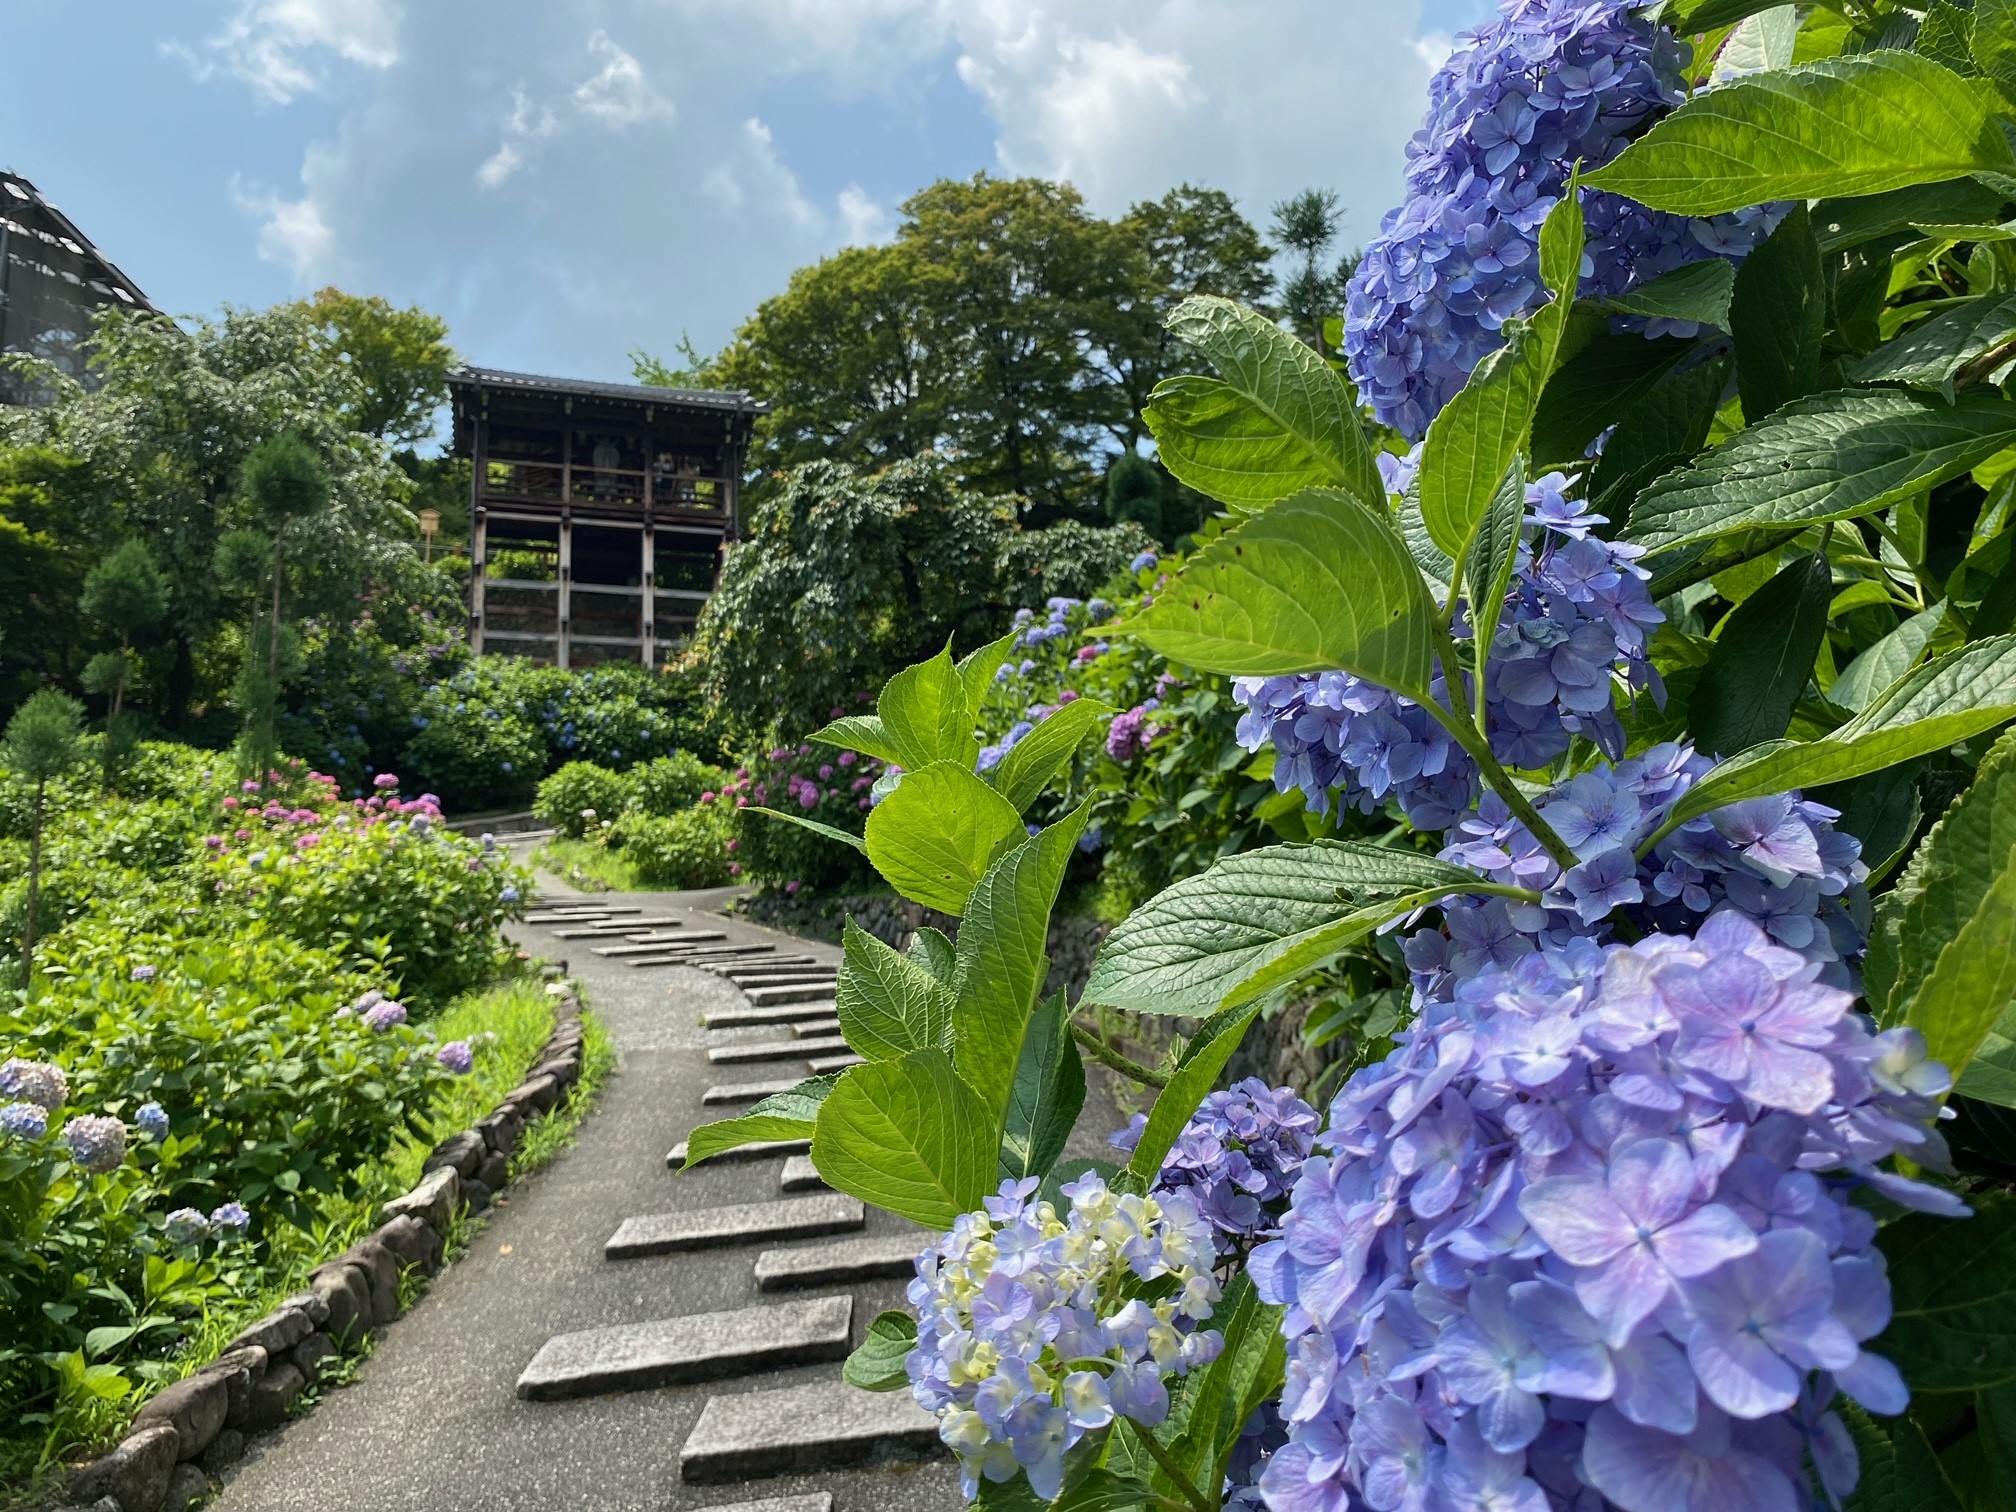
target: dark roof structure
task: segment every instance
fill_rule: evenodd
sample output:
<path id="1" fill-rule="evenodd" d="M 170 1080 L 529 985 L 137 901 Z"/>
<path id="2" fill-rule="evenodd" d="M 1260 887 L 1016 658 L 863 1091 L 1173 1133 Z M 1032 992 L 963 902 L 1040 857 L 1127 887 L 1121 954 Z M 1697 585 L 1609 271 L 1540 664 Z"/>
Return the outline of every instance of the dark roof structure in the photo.
<path id="1" fill-rule="evenodd" d="M 719 391 L 591 381 L 464 366 L 449 373 L 449 386 L 459 402 L 485 392 L 554 397 L 582 397 L 604 402 L 649 407 L 663 406 L 700 408 L 751 416 L 767 413 L 770 407 L 744 391 Z"/>
<path id="2" fill-rule="evenodd" d="M 107 305 L 159 314 L 141 290 L 26 178 L 0 170 L 0 351 L 22 352 L 49 359 L 81 382 L 89 378 L 81 346 L 97 310 Z M 41 397 L 15 376 L 0 372 L 0 402 L 31 403 Z"/>

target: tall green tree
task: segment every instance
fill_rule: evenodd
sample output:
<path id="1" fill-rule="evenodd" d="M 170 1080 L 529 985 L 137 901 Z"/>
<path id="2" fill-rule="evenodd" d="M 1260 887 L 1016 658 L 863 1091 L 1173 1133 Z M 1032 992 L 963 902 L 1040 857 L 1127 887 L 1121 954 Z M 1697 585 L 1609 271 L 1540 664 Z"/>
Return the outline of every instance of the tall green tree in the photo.
<path id="1" fill-rule="evenodd" d="M 250 526 L 228 534 L 220 544 L 220 575 L 249 594 L 255 603 L 236 689 L 243 725 L 239 744 L 244 765 L 255 774 L 269 770 L 277 753 L 277 720 L 287 643 L 293 640 L 282 611 L 290 566 L 300 578 L 299 549 L 317 536 L 329 507 L 331 492 L 328 470 L 299 433 L 289 430 L 271 437 L 254 449 L 240 470 L 239 491 Z"/>
<path id="2" fill-rule="evenodd" d="M 417 307 L 398 308 L 379 296 L 355 296 L 327 286 L 308 300 L 308 308 L 330 353 L 352 374 L 355 390 L 342 411 L 352 428 L 396 445 L 412 446 L 432 435 L 438 413 L 448 399 L 446 376 L 458 359 L 447 341 L 446 321 Z"/>
<path id="3" fill-rule="evenodd" d="M 90 481 L 82 462 L 48 446 L 0 447 L 0 709 L 12 708 L 43 683 L 74 676 L 81 642 L 77 634 L 77 600 L 91 556 Z"/>
<path id="4" fill-rule="evenodd" d="M 1335 271 L 1325 266 L 1326 256 L 1335 241 L 1343 212 L 1339 198 L 1333 190 L 1308 188 L 1273 206 L 1271 234 L 1295 267 L 1281 289 L 1283 313 L 1291 330 L 1329 356 L 1324 323 L 1342 309 L 1342 285 L 1354 260 L 1347 256 Z"/>
<path id="5" fill-rule="evenodd" d="M 72 769 L 78 758 L 83 709 L 79 703 L 60 692 L 47 688 L 31 696 L 12 717 L 0 739 L 0 751 L 13 775 L 33 788 L 30 818 L 30 849 L 22 946 L 24 981 L 28 993 L 33 993 L 33 958 L 39 922 L 42 849 L 48 783 Z"/>

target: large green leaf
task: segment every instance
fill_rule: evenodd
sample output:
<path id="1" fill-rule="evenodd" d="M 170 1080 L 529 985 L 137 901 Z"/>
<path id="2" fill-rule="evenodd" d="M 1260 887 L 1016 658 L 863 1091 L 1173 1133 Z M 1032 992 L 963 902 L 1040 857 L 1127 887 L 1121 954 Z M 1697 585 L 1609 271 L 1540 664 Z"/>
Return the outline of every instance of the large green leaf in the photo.
<path id="1" fill-rule="evenodd" d="M 986 1112 L 990 1139 L 1002 1128 L 1030 1023 L 1049 968 L 1045 950 L 1050 914 L 1090 808 L 1082 806 L 1002 855 L 976 887 L 956 942 L 954 1054 L 960 1073 L 976 1091 Z"/>
<path id="2" fill-rule="evenodd" d="M 1930 0 L 1911 51 L 1942 64 L 1965 77 L 1980 73 L 1971 53 L 1972 14 L 1944 0 Z"/>
<path id="3" fill-rule="evenodd" d="M 1247 1420 L 1262 1402 L 1277 1397 L 1284 1380 L 1286 1350 L 1279 1330 L 1284 1308 L 1261 1301 L 1248 1275 L 1241 1271 L 1227 1284 L 1207 1326 L 1220 1333 L 1224 1344 L 1216 1360 L 1186 1383 L 1182 1420 L 1164 1426 L 1163 1437 L 1168 1440 L 1173 1426 L 1172 1454 L 1195 1485 L 1223 1484 L 1228 1462 Z"/>
<path id="4" fill-rule="evenodd" d="M 1999 637 L 1972 644 L 1921 666 L 1884 692 L 1870 707 L 1823 739 L 1808 742 L 1780 741 L 1746 751 L 1714 768 L 1676 805 L 1668 821 L 1668 829 L 1696 815 L 1745 799 L 1846 780 L 1937 751 L 2016 717 L 2016 637 Z"/>
<path id="5" fill-rule="evenodd" d="M 687 1156 L 682 1171 L 716 1155 L 749 1143 L 810 1138 L 820 1106 L 838 1079 L 835 1075 L 809 1079 L 788 1090 L 764 1098 L 739 1117 L 707 1124 L 694 1129 L 687 1139 Z"/>
<path id="6" fill-rule="evenodd" d="M 1918 982 L 1904 978 L 1898 983 L 1903 1002 L 1901 1021 L 1924 1034 L 1928 1054 L 1962 1075 L 2000 1017 L 2016 998 L 2016 847 L 1997 860 L 1989 887 L 1979 897 L 1977 909 L 1932 959 L 1928 973 Z"/>
<path id="7" fill-rule="evenodd" d="M 896 1059 L 866 1063 L 844 1072 L 821 1105 L 813 1136 L 812 1159 L 823 1180 L 835 1188 L 931 1229 L 947 1230 L 960 1213 L 974 1210 L 995 1184 L 994 1122 L 975 1092 L 960 1079 L 944 1051 L 925 1048 Z"/>
<path id="8" fill-rule="evenodd" d="M 1916 226 L 1977 224 L 1999 220 L 2003 197 L 1974 179 L 1960 179 L 1863 197 L 1823 200 L 1813 210 L 1814 225 L 1822 253 L 1827 256 Z"/>
<path id="9" fill-rule="evenodd" d="M 1741 78 L 1697 95 L 1664 118 L 1588 181 L 1591 186 L 1621 194 L 1657 209 L 1690 215 L 1709 215 L 1776 200 L 1865 195 L 2016 166 L 2016 156 L 1997 125 L 1995 91 L 1910 53 L 1887 49 Z"/>
<path id="10" fill-rule="evenodd" d="M 1559 356 L 1580 271 L 1584 240 L 1581 201 L 1572 180 L 1567 193 L 1549 214 L 1540 234 L 1539 280 L 1552 297 L 1523 327 L 1507 323 L 1507 344 L 1478 364 L 1464 385 L 1433 419 L 1425 439 L 1419 476 L 1422 516 L 1437 546 L 1459 560 L 1513 460 L 1525 444 L 1543 391 Z"/>
<path id="11" fill-rule="evenodd" d="M 888 762 L 901 764 L 901 749 L 878 715 L 851 715 L 835 719 L 813 734 L 813 740 L 866 754 Z"/>
<path id="12" fill-rule="evenodd" d="M 1669 0 L 1661 18 L 1682 36 L 1696 35 L 1728 26 L 1783 4 L 1785 0 Z"/>
<path id="13" fill-rule="evenodd" d="M 1700 343 L 1672 337 L 1649 339 L 1636 332 L 1605 332 L 1591 339 L 1570 354 L 1566 351 L 1544 390 L 1532 424 L 1531 448 L 1534 464 L 1581 462 L 1594 439 L 1621 419 L 1645 395 L 1697 349 Z"/>
<path id="14" fill-rule="evenodd" d="M 1418 853 L 1344 842 L 1270 847 L 1235 855 L 1167 888 L 1116 925 L 1101 945 L 1084 993 L 1084 1000 L 1148 1012 L 1202 1017 L 1214 1011 L 1261 973 L 1302 958 L 1314 943 L 1319 959 L 1351 942 L 1328 943 L 1340 932 L 1362 938 L 1387 920 L 1437 896 L 1478 886 L 1475 874 Z"/>
<path id="15" fill-rule="evenodd" d="M 2000 865 L 2016 845 L 2016 732 L 2002 736 L 1979 764 L 1973 782 L 1947 809 L 1916 849 L 1896 884 L 1878 900 L 1864 971 L 1866 997 L 1880 1021 L 1890 1022 L 1898 1017 L 1942 948 L 1953 940 L 1965 920 L 1977 913 Z"/>
<path id="16" fill-rule="evenodd" d="M 1663 478 L 1640 497 L 1631 512 L 1626 537 L 1650 550 L 1662 550 L 1754 527 L 1803 525 L 1870 514 L 1973 468 L 2016 439 L 2016 404 L 1996 393 L 1968 392 L 1951 405 L 1929 394 L 1888 389 L 1834 391 L 1795 401 L 1701 457 L 1693 466 Z"/>
<path id="17" fill-rule="evenodd" d="M 1667 373 L 1620 415 L 1589 478 L 1589 497 L 1597 501 L 1601 512 L 1617 520 L 1626 516 L 1634 499 L 1653 481 L 1687 464 L 1706 444 L 1726 383 L 1731 358 L 1725 353 L 1683 365 Z"/>
<path id="18" fill-rule="evenodd" d="M 1893 1317 L 1889 1328 L 1868 1347 L 1897 1365 L 1915 1392 L 1973 1391 L 2016 1380 L 2016 1199 L 2003 1193 L 1974 1196 L 1975 1216 L 1964 1221 L 1914 1214 L 1887 1225 L 1880 1234 L 1892 1291 Z"/>
<path id="19" fill-rule="evenodd" d="M 1608 307 L 1622 313 L 1729 329 L 1736 269 L 1724 259 L 1710 258 L 1687 264 L 1606 302 Z"/>
<path id="20" fill-rule="evenodd" d="M 1016 808 L 964 764 L 942 760 L 905 773 L 902 782 L 871 812 L 866 825 L 867 854 L 879 873 L 903 896 L 949 914 L 963 914 L 969 894 L 994 857 L 1025 833 Z"/>
<path id="21" fill-rule="evenodd" d="M 977 727 L 980 723 L 983 704 L 987 694 L 993 685 L 996 672 L 1009 659 L 1020 644 L 1023 633 L 1020 629 L 1010 631 L 995 641 L 979 648 L 957 662 L 956 668 L 966 699 L 969 725 Z"/>
<path id="22" fill-rule="evenodd" d="M 1847 1504 L 1847 1512 L 1967 1512 L 1945 1475 L 1937 1456 L 1919 1425 L 1909 1416 L 1875 1419 L 1850 1401 L 1840 1407 L 1853 1436 L 1860 1467 L 1860 1480 Z"/>
<path id="23" fill-rule="evenodd" d="M 1026 811 L 1059 772 L 1069 765 L 1087 734 L 1115 712 L 1112 707 L 1095 698 L 1083 697 L 1057 707 L 1009 750 L 988 776 L 995 788 L 1019 811 Z"/>
<path id="24" fill-rule="evenodd" d="M 979 744 L 965 683 L 948 647 L 937 655 L 891 676 L 878 698 L 877 712 L 897 753 L 896 761 L 908 771 L 940 761 L 972 766 Z"/>
<path id="25" fill-rule="evenodd" d="M 2007 0 L 1974 0 L 1968 30 L 1968 50 L 1978 67 L 1998 88 L 2006 100 L 2016 100 L 2016 7 Z"/>
<path id="26" fill-rule="evenodd" d="M 1820 385 L 1822 339 L 1826 320 L 1827 290 L 1823 280 L 1820 252 L 1806 206 L 1795 206 L 1760 247 L 1749 255 L 1735 278 L 1730 320 L 1737 356 L 1738 384 L 1745 420 L 1754 426 L 1783 405 L 1817 391 Z"/>
<path id="27" fill-rule="evenodd" d="M 1004 1180 L 1046 1175 L 1060 1157 L 1085 1100 L 1086 1086 L 1083 1064 L 1069 1028 L 1070 1008 L 1061 991 L 1040 1003 L 1028 1023 L 1008 1105 L 999 1157 L 1000 1175 Z"/>
<path id="28" fill-rule="evenodd" d="M 1896 382 L 1939 392 L 1950 401 L 1954 396 L 1954 379 L 1968 364 L 2016 336 L 2016 293 L 1973 298 L 1911 327 L 1858 363 L 1851 376 L 1866 382 Z"/>
<path id="29" fill-rule="evenodd" d="M 1830 564 L 1824 552 L 1815 552 L 1782 569 L 1766 586 L 1743 601 L 1723 625 L 1688 705 L 1691 730 L 1696 748 L 1711 754 L 1738 752 L 1785 735 L 1797 700 L 1805 693 L 1827 625 L 1832 594 Z"/>
<path id="30" fill-rule="evenodd" d="M 1204 547 L 1146 609 L 1121 626 L 1170 659 L 1210 673 L 1264 675 L 1340 668 L 1425 701 L 1432 672 L 1432 609 L 1418 570 L 1382 508 L 1376 513 L 1339 490 L 1313 490 L 1283 501 Z"/>
<path id="31" fill-rule="evenodd" d="M 908 1312 L 886 1311 L 877 1316 L 869 1326 L 863 1341 L 848 1357 L 843 1366 L 843 1379 L 859 1388 L 872 1391 L 889 1391 L 907 1388 L 909 1384 L 905 1363 L 916 1343 L 917 1333 L 916 1320 Z"/>
<path id="32" fill-rule="evenodd" d="M 915 1049 L 931 1047 L 949 1050 L 954 992 L 922 966 L 848 920 L 843 934 L 843 960 L 837 976 L 835 999 L 842 1032 L 852 1050 L 872 1060 L 894 1059 Z"/>
<path id="33" fill-rule="evenodd" d="M 1152 1108 L 1126 1169 L 1144 1182 L 1153 1182 L 1172 1146 L 1205 1097 L 1215 1088 L 1218 1078 L 1260 1010 L 1258 1000 L 1225 1009 L 1207 1018 L 1198 1028 Z"/>
<path id="34" fill-rule="evenodd" d="M 1222 378 L 1182 377 L 1163 382 L 1153 393 L 1143 415 L 1156 439 L 1160 460 L 1179 480 L 1219 501 L 1253 509 L 1311 487 L 1338 486 L 1370 505 L 1384 505 L 1384 490 L 1349 389 L 1327 361 L 1261 314 L 1227 299 L 1202 294 L 1185 300 L 1168 319 L 1168 330 L 1212 361 Z"/>
<path id="35" fill-rule="evenodd" d="M 1943 601 L 1907 619 L 1847 664 L 1828 691 L 1829 699 L 1844 710 L 1859 711 L 1917 664 L 1944 617 L 1945 606 Z"/>

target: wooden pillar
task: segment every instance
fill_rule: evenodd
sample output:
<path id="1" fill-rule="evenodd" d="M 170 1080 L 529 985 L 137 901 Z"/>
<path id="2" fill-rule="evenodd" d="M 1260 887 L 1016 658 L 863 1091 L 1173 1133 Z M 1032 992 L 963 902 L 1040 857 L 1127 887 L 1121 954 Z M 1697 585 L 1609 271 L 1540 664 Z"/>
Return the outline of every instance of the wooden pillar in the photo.
<path id="1" fill-rule="evenodd" d="M 570 667 L 571 573 L 572 559 L 571 510 L 563 510 L 559 525 L 559 546 L 557 605 L 557 640 L 556 657 L 558 665 L 564 669 Z"/>
<path id="2" fill-rule="evenodd" d="M 655 668 L 655 533 L 651 521 L 647 518 L 641 531 L 640 564 L 642 635 L 641 655 L 643 664 L 647 670 Z"/>
<path id="3" fill-rule="evenodd" d="M 469 591 L 469 606 L 473 650 L 478 656 L 485 652 L 485 578 L 487 555 L 487 511 L 479 504 L 472 507 L 471 573 Z"/>

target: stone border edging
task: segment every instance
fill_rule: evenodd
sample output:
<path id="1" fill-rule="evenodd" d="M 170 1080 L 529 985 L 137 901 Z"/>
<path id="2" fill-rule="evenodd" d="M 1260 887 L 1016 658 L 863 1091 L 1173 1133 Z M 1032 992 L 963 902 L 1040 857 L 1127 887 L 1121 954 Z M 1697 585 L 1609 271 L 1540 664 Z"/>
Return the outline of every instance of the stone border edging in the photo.
<path id="1" fill-rule="evenodd" d="M 398 1318 L 401 1272 L 413 1266 L 431 1278 L 443 1264 L 449 1228 L 458 1211 L 481 1212 L 506 1183 L 510 1157 L 533 1115 L 550 1113 L 566 1101 L 582 1075 L 583 1035 L 579 994 L 568 984 L 555 1004 L 555 1027 L 519 1085 L 480 1122 L 441 1141 L 426 1160 L 418 1185 L 383 1205 L 384 1224 L 342 1254 L 315 1267 L 308 1286 L 239 1334 L 216 1360 L 150 1398 L 116 1447 L 70 1476 L 66 1495 L 92 1512 L 181 1512 L 211 1491 L 210 1479 L 243 1456 L 247 1436 L 283 1426 L 292 1407 L 332 1354 Z"/>

